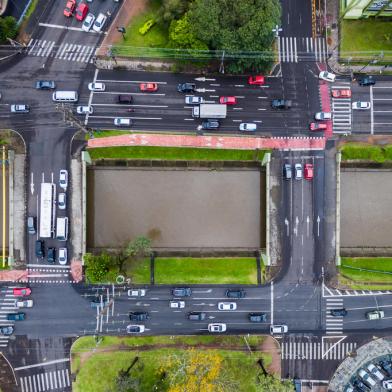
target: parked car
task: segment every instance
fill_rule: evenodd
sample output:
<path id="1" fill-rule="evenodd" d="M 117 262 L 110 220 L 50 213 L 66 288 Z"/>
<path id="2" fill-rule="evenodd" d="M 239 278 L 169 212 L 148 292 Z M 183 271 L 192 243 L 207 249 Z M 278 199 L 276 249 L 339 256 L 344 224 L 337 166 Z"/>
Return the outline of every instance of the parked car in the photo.
<path id="1" fill-rule="evenodd" d="M 88 84 L 88 89 L 91 91 L 97 92 L 101 92 L 105 91 L 106 87 L 104 83 L 100 82 L 93 82 Z"/>
<path id="2" fill-rule="evenodd" d="M 29 300 L 16 301 L 16 307 L 21 308 L 29 308 L 33 307 L 33 300 L 29 299 Z"/>
<path id="3" fill-rule="evenodd" d="M 23 312 L 19 312 L 17 313 L 11 313 L 7 314 L 7 320 L 12 321 L 18 321 L 25 320 L 25 313 Z"/>
<path id="4" fill-rule="evenodd" d="M 327 124 L 322 123 L 312 122 L 311 124 L 310 122 L 309 129 L 312 131 L 319 131 L 326 130 L 327 128 Z"/>
<path id="5" fill-rule="evenodd" d="M 380 381 L 384 380 L 385 376 L 380 370 L 377 366 L 372 363 L 370 363 L 369 365 L 368 363 L 367 369 L 373 377 L 374 377 Z"/>
<path id="6" fill-rule="evenodd" d="M 355 388 L 355 392 L 369 392 L 370 390 L 370 388 L 366 385 L 359 379 L 355 379 L 353 382 L 353 387 Z"/>
<path id="7" fill-rule="evenodd" d="M 62 189 L 66 190 L 68 185 L 68 174 L 67 170 L 63 169 L 61 169 L 59 175 L 59 184 Z"/>
<path id="8" fill-rule="evenodd" d="M 227 289 L 225 294 L 227 298 L 244 298 L 246 295 L 246 293 L 244 289 L 240 288 L 236 289 Z"/>
<path id="9" fill-rule="evenodd" d="M 370 102 L 361 101 L 357 101 L 352 103 L 352 109 L 357 110 L 365 110 L 370 109 L 371 105 Z"/>
<path id="10" fill-rule="evenodd" d="M 100 13 L 97 17 L 92 27 L 94 31 L 99 32 L 103 29 L 103 25 L 104 26 L 107 19 L 107 17 L 102 13 Z"/>
<path id="11" fill-rule="evenodd" d="M 287 325 L 271 325 L 270 327 L 270 331 L 271 335 L 281 334 L 286 333 L 288 332 L 288 328 Z"/>
<path id="12" fill-rule="evenodd" d="M 287 163 L 286 162 L 283 166 L 283 175 L 284 179 L 288 180 L 292 179 L 292 168 L 291 164 Z"/>
<path id="13" fill-rule="evenodd" d="M 13 295 L 16 296 L 23 297 L 31 295 L 31 289 L 29 288 L 24 287 L 20 288 L 19 287 L 17 288 L 13 288 Z"/>
<path id="14" fill-rule="evenodd" d="M 359 79 L 358 80 L 358 84 L 361 86 L 367 86 L 374 85 L 376 84 L 376 80 L 371 76 L 365 76 Z"/>
<path id="15" fill-rule="evenodd" d="M 118 117 L 114 119 L 114 125 L 119 126 L 117 127 L 122 127 L 131 126 L 132 124 L 132 119 L 130 118 L 122 118 Z"/>
<path id="16" fill-rule="evenodd" d="M 185 103 L 189 105 L 193 105 L 200 104 L 204 102 L 204 98 L 203 97 L 195 96 L 186 96 L 185 99 Z"/>
<path id="17" fill-rule="evenodd" d="M 237 308 L 237 304 L 234 302 L 219 302 L 218 305 L 218 310 L 225 311 L 232 310 L 236 310 Z"/>
<path id="18" fill-rule="evenodd" d="M 56 85 L 54 81 L 42 80 L 38 81 L 37 80 L 35 87 L 37 88 L 35 89 L 46 90 L 51 90 L 56 88 Z"/>
<path id="19" fill-rule="evenodd" d="M 392 390 L 392 380 L 384 380 L 382 383 L 383 388 L 387 390 Z"/>
<path id="20" fill-rule="evenodd" d="M 91 13 L 88 13 L 88 14 L 85 19 L 81 27 L 83 31 L 88 32 L 89 32 L 93 25 L 95 20 L 95 16 Z"/>
<path id="21" fill-rule="evenodd" d="M 204 312 L 199 312 L 196 311 L 188 313 L 188 319 L 192 321 L 203 321 L 206 317 L 206 313 Z"/>
<path id="22" fill-rule="evenodd" d="M 41 258 L 45 257 L 44 256 L 44 241 L 42 240 L 36 240 L 35 243 L 35 253 L 36 257 Z"/>
<path id="23" fill-rule="evenodd" d="M 67 263 L 67 248 L 59 248 L 58 261 L 60 265 L 66 265 Z"/>
<path id="24" fill-rule="evenodd" d="M 75 18 L 79 21 L 83 21 L 85 18 L 87 14 L 89 9 L 88 5 L 82 2 L 81 2 L 76 9 L 75 16 Z"/>
<path id="25" fill-rule="evenodd" d="M 310 180 L 313 179 L 313 172 L 314 174 L 313 168 L 313 164 L 307 163 L 304 166 L 304 177 L 306 180 Z"/>
<path id="26" fill-rule="evenodd" d="M 384 318 L 384 311 L 380 310 L 372 310 L 374 311 L 370 311 L 365 314 L 367 319 L 372 320 L 374 320 Z"/>
<path id="27" fill-rule="evenodd" d="M 218 333 L 225 332 L 227 328 L 225 323 L 213 323 L 209 324 L 208 325 L 208 331 L 212 333 Z"/>
<path id="28" fill-rule="evenodd" d="M 131 325 L 131 324 L 126 327 L 126 332 L 129 333 L 143 333 L 145 330 L 145 326 L 143 325 Z"/>
<path id="29" fill-rule="evenodd" d="M 327 120 L 331 120 L 332 118 L 332 113 L 328 112 L 318 112 L 316 113 L 315 114 L 315 120 L 323 121 Z"/>
<path id="30" fill-rule="evenodd" d="M 182 309 L 180 308 L 185 308 L 185 301 L 170 301 L 169 305 L 171 309 L 172 308 L 177 308 Z"/>
<path id="31" fill-rule="evenodd" d="M 177 85 L 177 90 L 178 92 L 187 93 L 192 93 L 195 91 L 196 87 L 197 86 L 193 83 L 182 83 Z"/>
<path id="32" fill-rule="evenodd" d="M 60 210 L 65 210 L 66 208 L 66 194 L 62 192 L 58 194 L 58 206 Z"/>
<path id="33" fill-rule="evenodd" d="M 333 89 L 331 93 L 332 97 L 337 98 L 350 98 L 351 96 L 351 90 L 349 89 Z"/>
<path id="34" fill-rule="evenodd" d="M 390 378 L 392 375 L 392 364 L 391 362 L 386 360 L 383 360 L 378 363 L 378 364 L 384 371 Z"/>
<path id="35" fill-rule="evenodd" d="M 191 288 L 187 287 L 184 287 L 180 288 L 173 288 L 172 291 L 172 295 L 176 297 L 186 297 L 191 296 L 192 292 Z"/>
<path id="36" fill-rule="evenodd" d="M 331 309 L 330 314 L 335 317 L 342 317 L 346 316 L 348 312 L 347 311 L 346 309 L 342 308 L 340 309 Z"/>
<path id="37" fill-rule="evenodd" d="M 134 311 L 136 312 L 130 312 L 129 315 L 129 319 L 132 321 L 138 321 L 136 322 L 144 321 L 148 320 L 150 317 L 148 313 L 149 312 L 138 311 Z"/>
<path id="38" fill-rule="evenodd" d="M 147 92 L 154 92 L 158 91 L 158 84 L 156 83 L 152 83 L 148 82 L 150 83 L 142 83 L 139 85 L 140 91 Z"/>
<path id="39" fill-rule="evenodd" d="M 291 100 L 279 99 L 275 99 L 271 101 L 271 107 L 274 109 L 290 109 L 292 105 L 292 101 Z"/>
<path id="40" fill-rule="evenodd" d="M 323 71 L 319 73 L 319 79 L 324 80 L 330 82 L 335 82 L 336 76 L 336 75 L 327 71 Z"/>
<path id="41" fill-rule="evenodd" d="M 47 256 L 47 260 L 48 262 L 53 264 L 55 263 L 56 257 L 55 257 L 56 252 L 55 248 L 51 247 L 49 247 L 48 250 Z"/>
<path id="42" fill-rule="evenodd" d="M 303 178 L 303 174 L 302 165 L 303 164 L 297 163 L 294 165 L 295 179 L 297 180 L 301 180 Z"/>
<path id="43" fill-rule="evenodd" d="M 76 0 L 68 0 L 66 4 L 65 8 L 63 12 L 64 16 L 69 17 L 71 17 L 74 11 L 75 11 L 76 5 Z"/>
<path id="44" fill-rule="evenodd" d="M 1 326 L 0 329 L 0 334 L 6 336 L 12 335 L 12 334 L 14 331 L 14 327 L 10 326 Z"/>
<path id="45" fill-rule="evenodd" d="M 81 115 L 88 114 L 92 114 L 93 112 L 93 107 L 91 106 L 77 106 L 77 110 L 76 108 L 77 114 L 83 114 Z"/>
<path id="46" fill-rule="evenodd" d="M 129 289 L 127 293 L 129 297 L 141 297 L 146 295 L 146 290 L 144 289 Z"/>
<path id="47" fill-rule="evenodd" d="M 233 105 L 237 104 L 237 100 L 235 96 L 221 96 L 219 100 L 220 104 Z"/>
<path id="48" fill-rule="evenodd" d="M 28 233 L 31 234 L 35 234 L 36 232 L 36 217 L 29 216 L 27 220 L 27 225 Z"/>
<path id="49" fill-rule="evenodd" d="M 248 79 L 248 84 L 251 85 L 264 85 L 265 81 L 265 80 L 264 76 L 260 75 L 256 75 L 254 76 L 250 76 Z"/>
<path id="50" fill-rule="evenodd" d="M 372 387 L 376 385 L 376 382 L 364 369 L 360 369 L 358 372 L 359 377 L 366 383 L 370 385 Z"/>
<path id="51" fill-rule="evenodd" d="M 257 124 L 253 123 L 241 123 L 239 126 L 239 130 L 242 131 L 244 131 L 253 132 L 257 130 Z"/>
<path id="52" fill-rule="evenodd" d="M 29 105 L 25 104 L 14 104 L 10 106 L 10 109 L 12 113 L 29 113 L 30 109 Z"/>
<path id="53" fill-rule="evenodd" d="M 265 313 L 249 313 L 248 316 L 249 321 L 252 322 L 258 322 L 256 323 L 266 322 L 267 320 L 267 314 Z"/>

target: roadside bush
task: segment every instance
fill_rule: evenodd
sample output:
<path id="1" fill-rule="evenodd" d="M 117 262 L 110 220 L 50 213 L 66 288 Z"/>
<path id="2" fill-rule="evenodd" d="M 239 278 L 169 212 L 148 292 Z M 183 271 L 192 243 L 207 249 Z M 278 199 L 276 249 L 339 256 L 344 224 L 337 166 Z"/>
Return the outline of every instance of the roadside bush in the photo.
<path id="1" fill-rule="evenodd" d="M 11 16 L 7 16 L 7 17 L 0 18 L 0 43 L 5 43 L 7 42 L 7 38 L 13 39 L 16 37 L 17 33 L 17 23 L 15 18 Z"/>
<path id="2" fill-rule="evenodd" d="M 155 23 L 156 22 L 152 19 L 146 21 L 142 27 L 140 29 L 139 27 L 139 32 L 141 35 L 145 35 L 151 28 Z"/>
<path id="3" fill-rule="evenodd" d="M 84 260 L 86 269 L 86 278 L 92 283 L 96 283 L 104 281 L 108 273 L 113 262 L 113 258 L 107 254 L 103 253 L 99 255 L 93 255 L 88 253 L 84 256 Z"/>
<path id="4" fill-rule="evenodd" d="M 368 160 L 376 162 L 380 162 L 380 163 L 385 161 L 385 157 L 383 149 L 381 147 L 368 145 L 354 144 L 346 144 L 342 149 L 342 160 Z"/>

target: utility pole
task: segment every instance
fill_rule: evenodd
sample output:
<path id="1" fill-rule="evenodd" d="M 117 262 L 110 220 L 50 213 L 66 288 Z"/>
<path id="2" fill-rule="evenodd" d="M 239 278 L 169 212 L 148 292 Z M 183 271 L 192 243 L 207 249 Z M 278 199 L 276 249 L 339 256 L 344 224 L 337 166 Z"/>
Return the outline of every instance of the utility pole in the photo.
<path id="1" fill-rule="evenodd" d="M 221 63 L 220 65 L 219 72 L 223 74 L 225 73 L 224 67 L 224 63 L 225 51 L 223 51 L 221 59 Z"/>
<path id="2" fill-rule="evenodd" d="M 70 105 L 62 103 L 55 105 L 56 109 L 57 110 L 63 113 L 63 121 L 65 122 L 69 122 L 71 126 L 75 126 L 81 131 L 86 134 L 87 134 L 92 138 L 94 138 L 93 129 L 89 127 L 87 127 L 80 121 L 78 117 L 75 116 Z"/>

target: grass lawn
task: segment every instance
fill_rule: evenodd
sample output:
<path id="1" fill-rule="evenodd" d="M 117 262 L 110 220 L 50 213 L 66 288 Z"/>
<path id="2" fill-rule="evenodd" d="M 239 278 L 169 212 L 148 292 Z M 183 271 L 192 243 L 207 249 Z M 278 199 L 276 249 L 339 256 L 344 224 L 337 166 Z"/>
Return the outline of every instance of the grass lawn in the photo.
<path id="1" fill-rule="evenodd" d="M 342 161 L 349 160 L 365 160 L 382 163 L 382 162 L 392 160 L 392 145 L 379 146 L 375 146 L 367 144 L 359 143 L 347 143 L 341 147 L 342 157 Z"/>
<path id="2" fill-rule="evenodd" d="M 130 262 L 125 265 L 126 275 L 131 278 L 131 282 L 134 284 L 150 284 L 150 262 L 149 258 L 144 258 L 146 259 L 141 259 L 136 261 Z"/>
<path id="3" fill-rule="evenodd" d="M 105 137 L 122 135 L 126 134 L 130 134 L 132 132 L 127 131 L 115 130 L 106 130 L 104 131 L 95 131 L 93 132 L 94 136 L 94 138 L 101 138 Z M 89 140 L 90 138 L 88 134 L 86 134 L 86 140 Z"/>
<path id="4" fill-rule="evenodd" d="M 126 146 L 122 147 L 115 147 L 93 148 L 87 149 L 92 159 L 98 159 L 102 158 L 113 159 L 148 159 L 171 160 L 191 160 L 232 161 L 242 160 L 247 161 L 262 160 L 265 154 L 269 150 L 229 150 L 219 149 L 197 148 L 175 147 L 154 147 L 132 146 Z"/>
<path id="5" fill-rule="evenodd" d="M 376 52 L 392 50 L 392 24 L 388 21 L 381 21 L 370 18 L 366 20 L 358 20 L 354 21 L 348 20 L 342 20 L 340 24 L 340 32 L 341 36 L 340 47 L 340 55 L 344 57 L 354 56 L 347 52 L 371 52 L 367 56 L 372 57 Z M 365 54 L 361 54 L 361 57 L 366 57 Z"/>
<path id="6" fill-rule="evenodd" d="M 234 377 L 239 383 L 238 391 L 250 392 L 256 390 L 255 381 L 261 370 L 257 363 L 258 358 L 262 358 L 267 368 L 271 362 L 271 354 L 258 352 L 251 355 L 247 352 L 247 348 L 243 336 L 177 336 L 173 337 L 158 336 L 154 337 L 110 338 L 110 345 L 101 346 L 106 342 L 106 336 L 95 352 L 96 347 L 93 338 L 89 337 L 78 339 L 72 347 L 72 372 L 77 372 L 76 380 L 73 384 L 73 390 L 77 392 L 104 392 L 114 389 L 114 380 L 120 369 L 126 369 L 137 355 L 139 359 L 138 363 L 132 370 L 132 374 L 141 380 L 141 391 L 154 391 L 153 385 L 159 380 L 159 369 L 168 357 L 174 355 L 182 357 L 185 353 L 184 348 L 190 348 L 204 345 L 203 352 L 212 351 L 219 354 L 224 358 L 223 365 Z M 251 337 L 257 340 L 258 350 L 264 338 L 261 336 Z M 134 347 L 151 345 L 151 349 L 139 351 Z M 177 347 L 155 347 L 163 344 L 169 344 Z M 215 349 L 209 349 L 207 345 L 213 345 Z M 97 377 L 97 369 L 99 369 L 99 377 Z M 133 351 L 126 347 L 133 347 Z M 133 343 L 127 345 L 127 341 Z M 233 350 L 234 346 L 238 350 Z"/>
<path id="7" fill-rule="evenodd" d="M 176 284 L 178 283 L 197 284 L 257 284 L 257 271 L 255 258 L 157 258 L 155 261 L 155 284 Z"/>

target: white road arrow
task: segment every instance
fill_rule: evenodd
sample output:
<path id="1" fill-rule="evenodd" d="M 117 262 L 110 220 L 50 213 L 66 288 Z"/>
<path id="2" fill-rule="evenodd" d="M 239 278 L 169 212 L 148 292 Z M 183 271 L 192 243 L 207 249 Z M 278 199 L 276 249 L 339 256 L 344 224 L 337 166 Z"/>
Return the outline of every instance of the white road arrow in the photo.
<path id="1" fill-rule="evenodd" d="M 306 220 L 307 224 L 307 236 L 309 236 L 309 227 L 310 219 L 308 215 Z"/>
<path id="2" fill-rule="evenodd" d="M 289 222 L 287 218 L 285 218 L 285 222 L 286 228 L 287 236 L 289 236 Z"/>
<path id="3" fill-rule="evenodd" d="M 297 237 L 298 233 L 298 229 L 299 219 L 300 218 L 296 217 L 295 224 L 295 234 Z"/>
<path id="4" fill-rule="evenodd" d="M 210 319 L 214 319 L 216 317 L 212 316 L 207 317 Z"/>
<path id="5" fill-rule="evenodd" d="M 31 180 L 30 187 L 31 193 L 33 196 L 34 192 L 34 184 L 33 173 L 31 173 Z"/>
<path id="6" fill-rule="evenodd" d="M 211 293 L 212 291 L 212 289 L 207 289 L 209 290 L 203 290 L 205 291 L 199 290 L 195 290 L 192 292 L 197 293 Z"/>
<path id="7" fill-rule="evenodd" d="M 211 89 L 199 88 L 200 89 L 195 89 L 196 92 L 204 93 L 207 92 L 213 92 L 217 91 L 215 89 Z"/>
<path id="8" fill-rule="evenodd" d="M 320 218 L 318 215 L 317 220 L 317 234 L 319 237 L 320 229 L 319 231 L 320 227 Z"/>
<path id="9" fill-rule="evenodd" d="M 212 78 L 200 77 L 195 78 L 196 81 L 204 82 L 207 81 L 216 81 L 216 79 Z"/>

